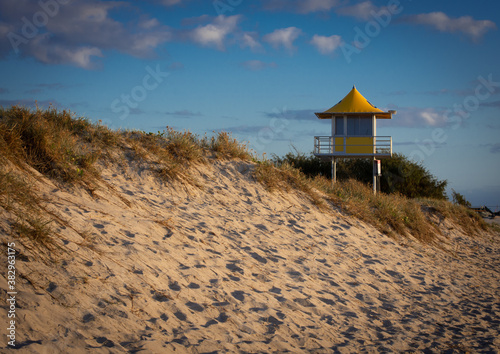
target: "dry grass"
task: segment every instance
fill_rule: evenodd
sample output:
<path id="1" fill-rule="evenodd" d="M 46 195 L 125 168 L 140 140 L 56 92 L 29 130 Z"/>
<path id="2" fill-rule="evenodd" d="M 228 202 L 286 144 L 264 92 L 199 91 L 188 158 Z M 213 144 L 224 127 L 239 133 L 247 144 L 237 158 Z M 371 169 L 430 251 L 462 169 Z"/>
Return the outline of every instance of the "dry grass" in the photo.
<path id="1" fill-rule="evenodd" d="M 0 207 L 16 217 L 11 221 L 14 231 L 38 242 L 46 240 L 51 231 L 49 219 L 42 217 L 40 202 L 31 185 L 17 175 L 7 172 L 7 164 L 14 164 L 22 168 L 29 165 L 50 178 L 65 183 L 82 183 L 92 190 L 92 184 L 99 179 L 99 172 L 94 166 L 97 160 L 114 163 L 109 152 L 114 149 L 124 155 L 127 146 L 132 148 L 130 157 L 153 171 L 164 181 L 176 180 L 196 186 L 200 185 L 190 173 L 189 167 L 194 164 L 205 164 L 215 159 L 252 159 L 257 162 L 254 177 L 269 190 L 288 192 L 293 189 L 304 193 L 311 202 L 322 209 L 326 209 L 325 197 L 351 215 L 373 225 L 387 235 L 411 235 L 423 242 L 432 243 L 440 229 L 430 221 L 432 215 L 450 219 L 470 235 L 489 228 L 480 216 L 466 208 L 446 201 L 409 199 L 400 195 L 373 194 L 371 188 L 353 180 L 339 183 L 332 187 L 330 181 L 321 177 L 309 178 L 286 162 L 277 167 L 267 160 L 256 160 L 248 150 L 248 146 L 239 142 L 226 132 L 220 132 L 209 138 L 202 138 L 188 131 L 177 132 L 168 126 L 165 131 L 156 134 L 137 131 L 120 132 L 111 130 L 99 124 L 92 124 L 86 119 L 77 117 L 66 111 L 30 109 L 15 106 L 8 109 L 0 108 Z"/>
<path id="2" fill-rule="evenodd" d="M 13 106 L 9 109 L 0 108 L 0 205 L 7 213 L 13 235 L 33 241 L 33 245 L 53 245 L 53 229 L 51 225 L 52 220 L 43 209 L 44 203 L 39 197 L 33 185 L 28 179 L 31 174 L 22 172 L 29 166 L 50 178 L 61 183 L 80 183 L 92 190 L 92 186 L 98 176 L 97 170 L 93 166 L 105 148 L 116 144 L 117 134 L 98 124 L 92 124 L 84 118 L 77 118 L 69 112 L 51 108 L 44 110 Z"/>
<path id="3" fill-rule="evenodd" d="M 51 220 L 46 218 L 43 214 L 41 207 L 40 209 L 41 200 L 35 192 L 33 186 L 26 180 L 12 172 L 6 172 L 5 160 L 0 163 L 0 208 L 7 210 L 14 235 L 21 237 L 25 237 L 38 244 L 42 244 L 46 246 L 52 243 L 51 235 L 53 230 L 50 225 Z"/>
<path id="4" fill-rule="evenodd" d="M 78 181 L 89 182 L 93 180 L 97 174 L 93 165 L 100 155 L 102 149 L 115 143 L 116 134 L 101 125 L 95 125 L 82 118 L 75 118 L 70 112 L 64 111 L 60 112 L 52 108 L 45 110 L 32 110 L 21 107 L 13 106 L 8 110 L 0 108 L 0 148 L 4 157 L 15 163 L 19 161 L 28 164 L 43 174 L 60 181 L 69 182 L 74 182 Z"/>
<path id="5" fill-rule="evenodd" d="M 374 196 L 372 188 L 356 180 L 350 180 L 343 182 L 338 182 L 332 186 L 331 181 L 323 177 L 308 178 L 297 169 L 286 163 L 276 167 L 270 161 L 264 161 L 257 164 L 254 177 L 270 191 L 283 191 L 287 192 L 293 189 L 298 190 L 306 194 L 313 203 L 323 208 L 325 204 L 322 197 L 315 190 L 322 191 L 330 202 L 339 207 L 345 212 L 376 227 L 381 232 L 392 237 L 399 235 L 405 237 L 410 235 L 424 243 L 434 243 L 441 232 L 438 226 L 431 219 L 431 215 L 438 214 L 442 218 L 448 218 L 454 223 L 460 225 L 465 233 L 472 235 L 481 230 L 488 230 L 487 225 L 478 214 L 462 206 L 456 205 L 448 201 L 428 199 L 424 200 L 413 199 L 397 194 L 389 194 L 379 193 Z"/>
<path id="6" fill-rule="evenodd" d="M 311 184 L 309 179 L 299 170 L 288 164 L 284 164 L 278 167 L 274 166 L 271 162 L 265 160 L 258 163 L 254 172 L 254 176 L 258 182 L 264 185 L 268 191 L 274 191 L 279 190 L 287 192 L 291 190 L 297 190 L 302 192 L 317 206 L 321 208 L 325 207 L 326 205 L 323 199 L 314 189 Z"/>
<path id="7" fill-rule="evenodd" d="M 329 187 L 325 191 L 334 203 L 350 214 L 374 226 L 383 233 L 390 236 L 397 234 L 404 236 L 410 234 L 419 240 L 426 243 L 431 242 L 439 231 L 434 225 L 429 222 L 422 211 L 419 203 L 415 200 L 396 194 L 389 195 L 381 193 L 374 195 L 372 189 L 365 185 L 355 180 L 349 180 L 342 183 L 336 183 L 333 188 Z M 315 182 L 320 188 L 328 182 L 323 178 L 316 178 Z"/>
<path id="8" fill-rule="evenodd" d="M 16 209 L 20 205 L 29 208 L 37 207 L 39 198 L 34 192 L 32 187 L 26 180 L 15 174 L 6 170 L 6 165 L 4 165 L 5 161 L 0 161 L 0 206 L 9 212 Z"/>
<path id="9" fill-rule="evenodd" d="M 61 182 L 82 182 L 89 187 L 100 176 L 94 164 L 111 149 L 118 149 L 128 142 L 134 152 L 134 158 L 146 161 L 161 178 L 167 180 L 176 180 L 196 184 L 186 168 L 195 163 L 207 163 L 209 155 L 224 159 L 239 158 L 248 160 L 251 156 L 247 146 L 239 142 L 226 132 L 219 132 L 214 137 L 202 139 L 190 131 L 177 131 L 167 126 L 165 131 L 156 134 L 139 131 L 120 132 L 111 130 L 100 124 L 94 124 L 84 118 L 78 117 L 68 111 L 59 111 L 54 108 L 33 110 L 22 107 L 14 106 L 8 109 L 0 108 L 0 155 L 14 162 L 26 163 L 45 175 Z"/>
<path id="10" fill-rule="evenodd" d="M 461 226 L 464 232 L 470 235 L 474 235 L 479 231 L 488 229 L 487 225 L 479 215 L 469 209 L 444 200 L 427 199 L 423 200 L 408 198 L 398 194 L 389 194 L 380 193 L 374 196 L 371 188 L 355 180 L 338 183 L 332 188 L 330 182 L 324 178 L 318 177 L 312 181 L 318 189 L 323 190 L 334 203 L 357 218 L 373 225 L 381 232 L 390 236 L 397 234 L 403 236 L 409 234 L 424 243 L 433 243 L 441 232 L 438 226 L 431 220 L 433 215 L 437 214 L 442 218 L 447 218 L 456 224 Z"/>
<path id="11" fill-rule="evenodd" d="M 489 229 L 488 225 L 478 213 L 464 206 L 452 203 L 448 201 L 429 199 L 424 199 L 419 201 L 423 209 L 430 213 L 436 214 L 441 218 L 447 218 L 457 225 L 458 225 L 462 228 L 463 232 L 469 235 L 473 235 L 481 230 L 485 231 Z"/>
<path id="12" fill-rule="evenodd" d="M 215 153 L 216 158 L 229 159 L 237 158 L 247 160 L 251 158 L 251 154 L 246 144 L 241 143 L 231 136 L 231 134 L 226 132 L 218 132 L 216 136 L 209 138 L 211 139 L 205 138 L 202 140 L 202 144 Z"/>

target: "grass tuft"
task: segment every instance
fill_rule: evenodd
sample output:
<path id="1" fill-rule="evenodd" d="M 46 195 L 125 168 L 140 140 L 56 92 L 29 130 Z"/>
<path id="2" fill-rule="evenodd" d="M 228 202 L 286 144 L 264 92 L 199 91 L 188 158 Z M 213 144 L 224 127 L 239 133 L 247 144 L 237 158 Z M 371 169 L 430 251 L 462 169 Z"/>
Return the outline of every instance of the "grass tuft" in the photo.
<path id="1" fill-rule="evenodd" d="M 51 220 L 44 217 L 42 211 L 39 207 L 41 203 L 40 199 L 35 192 L 33 186 L 23 178 L 11 172 L 6 171 L 5 161 L 0 162 L 0 207 L 9 213 L 10 222 L 14 233 L 22 237 L 26 237 L 35 243 L 47 245 L 52 243 L 51 237 L 52 229 L 49 224 Z"/>
<path id="2" fill-rule="evenodd" d="M 268 160 L 265 160 L 258 163 L 254 172 L 255 179 L 262 184 L 270 191 L 283 190 L 287 192 L 294 189 L 303 192 L 317 207 L 324 207 L 324 202 L 320 195 L 313 189 L 309 179 L 299 170 L 286 163 L 277 167 Z"/>
<path id="3" fill-rule="evenodd" d="M 424 200 L 408 198 L 399 194 L 390 194 L 380 193 L 373 195 L 372 189 L 368 186 L 355 180 L 350 180 L 342 182 L 338 182 L 332 187 L 330 181 L 323 177 L 316 177 L 312 182 L 329 197 L 332 202 L 340 207 L 345 211 L 361 220 L 373 225 L 381 232 L 390 236 L 398 235 L 405 236 L 409 234 L 424 243 L 434 243 L 441 232 L 438 226 L 430 220 L 432 215 L 436 213 L 443 218 L 448 218 L 453 222 L 461 226 L 465 233 L 472 235 L 482 230 L 487 230 L 487 225 L 479 215 L 470 209 L 457 205 L 445 200 L 425 199 Z"/>
<path id="4" fill-rule="evenodd" d="M 388 194 L 381 193 L 374 195 L 372 189 L 366 185 L 356 180 L 350 180 L 342 182 L 337 182 L 332 189 L 330 181 L 323 177 L 317 177 L 314 181 L 315 185 L 326 193 L 332 202 L 340 207 L 349 214 L 374 226 L 381 232 L 390 236 L 394 236 L 397 234 L 404 236 L 410 234 L 422 242 L 428 243 L 432 241 L 438 231 L 432 224 L 428 222 L 417 201 L 397 194 Z"/>
<path id="5" fill-rule="evenodd" d="M 231 134 L 227 132 L 218 132 L 215 137 L 205 138 L 203 142 L 210 150 L 214 152 L 217 158 L 229 159 L 238 158 L 243 160 L 247 160 L 251 158 L 251 155 L 249 151 L 248 145 L 241 143 L 234 138 L 233 138 Z"/>
<path id="6" fill-rule="evenodd" d="M 460 205 L 443 200 L 428 199 L 424 199 L 420 201 L 420 203 L 423 209 L 427 210 L 431 213 L 437 214 L 440 218 L 447 218 L 451 220 L 462 228 L 463 232 L 469 235 L 473 235 L 479 231 L 484 231 L 488 230 L 488 225 L 478 213 L 462 205 Z"/>
<path id="7" fill-rule="evenodd" d="M 40 244 L 47 245 L 52 243 L 51 235 L 53 231 L 50 225 L 52 221 L 45 218 L 39 215 L 34 214 L 30 217 L 26 217 L 18 220 L 14 222 L 13 227 L 14 231 L 20 235 L 28 238 L 36 243 Z"/>
<path id="8" fill-rule="evenodd" d="M 8 110 L 0 108 L 0 149 L 2 149 L 2 155 L 13 162 L 22 161 L 26 162 L 41 173 L 58 180 L 67 182 L 84 181 L 89 181 L 97 174 L 93 166 L 100 153 L 97 144 L 93 146 L 82 143 L 83 139 L 96 143 L 107 144 L 111 143 L 110 138 L 112 134 L 103 126 L 96 127 L 83 118 L 74 118 L 71 113 L 64 111 L 60 112 L 53 108 L 45 110 L 32 110 L 23 107 L 13 106 Z"/>

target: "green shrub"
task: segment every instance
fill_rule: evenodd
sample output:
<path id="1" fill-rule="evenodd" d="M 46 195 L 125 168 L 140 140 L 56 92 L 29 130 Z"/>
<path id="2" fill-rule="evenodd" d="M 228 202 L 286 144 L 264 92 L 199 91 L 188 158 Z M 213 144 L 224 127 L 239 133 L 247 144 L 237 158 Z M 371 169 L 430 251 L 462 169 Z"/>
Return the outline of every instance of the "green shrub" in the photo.
<path id="1" fill-rule="evenodd" d="M 383 159 L 382 164 L 381 191 L 385 193 L 398 193 L 410 198 L 427 198 L 446 199 L 445 189 L 447 184 L 447 180 L 441 181 L 434 176 L 421 164 L 411 161 L 406 157 L 396 152 L 391 159 Z M 289 164 L 299 169 L 309 177 L 320 176 L 331 178 L 331 161 L 323 160 L 312 155 L 307 156 L 304 154 L 296 151 L 295 154 L 289 153 L 282 157 L 275 156 L 274 160 L 277 165 Z M 372 183 L 373 179 L 373 160 L 369 159 L 359 159 L 355 158 L 343 159 L 338 158 L 337 161 L 337 181 L 344 181 L 354 179 L 366 184 Z"/>
<path id="2" fill-rule="evenodd" d="M 452 199 L 455 204 L 463 206 L 470 208 L 472 206 L 470 202 L 461 194 L 452 189 Z"/>

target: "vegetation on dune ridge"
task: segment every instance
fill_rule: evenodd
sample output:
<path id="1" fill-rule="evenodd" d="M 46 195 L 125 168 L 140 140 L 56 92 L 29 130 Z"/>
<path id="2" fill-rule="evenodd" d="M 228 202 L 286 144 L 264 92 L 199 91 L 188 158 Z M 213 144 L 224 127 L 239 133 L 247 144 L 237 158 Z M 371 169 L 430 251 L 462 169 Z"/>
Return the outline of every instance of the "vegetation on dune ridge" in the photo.
<path id="1" fill-rule="evenodd" d="M 156 134 L 139 131 L 114 131 L 100 124 L 91 123 L 87 118 L 77 117 L 69 111 L 59 111 L 54 108 L 33 110 L 23 107 L 14 106 L 7 109 L 0 107 L 0 208 L 9 213 L 12 230 L 17 234 L 25 236 L 39 243 L 45 243 L 50 240 L 49 236 L 53 231 L 47 214 L 44 210 L 44 203 L 38 196 L 32 185 L 22 176 L 12 171 L 14 166 L 22 170 L 29 166 L 58 183 L 69 185 L 81 185 L 91 193 L 96 189 L 100 177 L 96 162 L 100 160 L 106 162 L 113 161 L 112 152 L 116 150 L 137 160 L 143 160 L 152 171 L 165 181 L 176 180 L 198 185 L 186 167 L 194 163 L 207 163 L 209 156 L 218 159 L 230 159 L 235 158 L 250 159 L 251 155 L 246 145 L 240 143 L 228 133 L 220 132 L 211 137 L 200 137 L 188 131 L 178 132 L 168 127 L 164 131 Z"/>
<path id="2" fill-rule="evenodd" d="M 396 152 L 391 159 L 385 159 L 381 160 L 383 173 L 380 180 L 381 188 L 381 192 L 389 194 L 394 193 L 403 195 L 409 198 L 421 198 L 446 199 L 445 189 L 447 185 L 447 180 L 439 180 L 428 171 L 422 164 L 411 161 L 405 156 Z M 331 162 L 318 158 L 311 154 L 309 155 L 295 151 L 295 153 L 289 153 L 282 157 L 274 156 L 274 162 L 278 165 L 285 164 L 289 164 L 299 169 L 306 175 L 310 177 L 321 175 L 331 179 Z M 373 161 L 370 159 L 337 159 L 337 180 L 342 182 L 350 179 L 354 179 L 366 184 L 372 183 L 373 173 Z"/>
<path id="3" fill-rule="evenodd" d="M 20 169 L 30 166 L 58 183 L 83 186 L 91 193 L 97 187 L 100 177 L 96 161 L 113 162 L 113 151 L 118 151 L 134 160 L 143 162 L 161 179 L 167 181 L 175 180 L 200 186 L 186 167 L 195 164 L 206 164 L 218 159 L 241 159 L 255 162 L 254 178 L 271 191 L 299 191 L 308 197 L 312 203 L 322 210 L 328 210 L 332 204 L 349 214 L 371 224 L 387 235 L 411 235 L 423 242 L 433 242 L 440 230 L 431 219 L 436 215 L 439 219 L 448 218 L 462 227 L 464 231 L 471 234 L 488 228 L 479 216 L 462 205 L 452 204 L 444 199 L 444 187 L 446 183 L 433 178 L 422 166 L 414 166 L 403 156 L 397 155 L 392 164 L 403 163 L 397 168 L 409 170 L 397 183 L 407 186 L 404 191 L 395 191 L 389 194 L 381 193 L 375 196 L 367 185 L 354 179 L 341 178 L 340 182 L 332 186 L 326 175 L 316 168 L 322 166 L 304 155 L 290 155 L 272 161 L 259 159 L 249 151 L 248 146 L 239 142 L 226 132 L 219 132 L 210 137 L 201 137 L 188 131 L 180 132 L 168 127 L 163 132 L 149 133 L 138 131 L 114 131 L 100 124 L 95 124 L 84 118 L 76 117 L 72 113 L 51 108 L 43 111 L 14 106 L 8 109 L 0 108 L 0 207 L 11 215 L 10 223 L 15 234 L 25 236 L 37 242 L 46 243 L 53 231 L 50 224 L 51 220 L 31 184 L 10 170 L 9 166 L 15 165 Z M 354 161 L 351 165 L 345 164 L 346 169 L 355 177 L 367 166 Z M 409 179 L 414 178 L 416 182 L 409 182 L 403 178 Z"/>

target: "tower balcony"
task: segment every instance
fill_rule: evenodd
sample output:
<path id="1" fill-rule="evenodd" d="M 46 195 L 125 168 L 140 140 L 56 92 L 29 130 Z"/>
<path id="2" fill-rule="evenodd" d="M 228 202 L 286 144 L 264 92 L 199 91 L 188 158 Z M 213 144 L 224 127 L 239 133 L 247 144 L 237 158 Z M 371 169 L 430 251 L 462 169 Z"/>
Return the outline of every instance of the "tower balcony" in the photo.
<path id="1" fill-rule="evenodd" d="M 392 157 L 392 136 L 314 136 L 314 155 L 318 157 L 341 157 L 350 158 L 354 157 L 361 158 L 367 158 L 371 157 L 380 158 L 388 158 Z"/>

